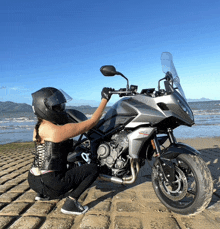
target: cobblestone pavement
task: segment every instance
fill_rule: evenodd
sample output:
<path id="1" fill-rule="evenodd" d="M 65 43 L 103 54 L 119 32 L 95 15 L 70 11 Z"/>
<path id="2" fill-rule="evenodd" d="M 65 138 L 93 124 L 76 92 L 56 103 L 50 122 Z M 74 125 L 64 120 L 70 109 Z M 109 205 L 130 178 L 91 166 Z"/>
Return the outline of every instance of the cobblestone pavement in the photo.
<path id="1" fill-rule="evenodd" d="M 37 228 L 44 229 L 54 228 L 61 229 L 108 229 L 129 229 L 133 228 L 137 229 L 160 228 L 184 229 L 188 228 L 193 229 L 205 229 L 203 228 L 215 229 L 220 228 L 220 185 L 219 170 L 220 168 L 218 159 L 220 154 L 220 143 L 218 140 L 212 148 L 204 148 L 199 145 L 193 146 L 201 150 L 203 158 L 209 166 L 213 176 L 215 187 L 213 198 L 211 203 L 208 208 L 201 213 L 195 216 L 183 216 L 175 214 L 167 210 L 160 202 L 154 193 L 150 179 L 151 171 L 147 165 L 141 169 L 137 182 L 131 186 L 122 186 L 97 180 L 92 187 L 81 196 L 80 201 L 83 205 L 87 205 L 91 208 L 85 215 L 77 216 L 66 215 L 61 213 L 60 210 L 65 200 L 37 201 L 34 200 L 36 193 L 30 189 L 27 180 L 27 175 L 33 159 L 30 148 L 25 148 L 5 150 L 0 153 L 0 229 L 10 228 L 11 229 L 33 229 Z"/>

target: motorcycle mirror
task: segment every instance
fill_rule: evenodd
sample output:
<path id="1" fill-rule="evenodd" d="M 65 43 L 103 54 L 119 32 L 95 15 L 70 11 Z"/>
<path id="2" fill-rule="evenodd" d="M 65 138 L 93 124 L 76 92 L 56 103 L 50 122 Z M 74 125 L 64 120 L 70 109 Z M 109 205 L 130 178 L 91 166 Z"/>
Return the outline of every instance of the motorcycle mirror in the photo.
<path id="1" fill-rule="evenodd" d="M 118 73 L 117 72 L 114 66 L 110 65 L 104 65 L 106 66 L 102 66 L 100 69 L 101 73 L 105 76 L 114 76 Z"/>

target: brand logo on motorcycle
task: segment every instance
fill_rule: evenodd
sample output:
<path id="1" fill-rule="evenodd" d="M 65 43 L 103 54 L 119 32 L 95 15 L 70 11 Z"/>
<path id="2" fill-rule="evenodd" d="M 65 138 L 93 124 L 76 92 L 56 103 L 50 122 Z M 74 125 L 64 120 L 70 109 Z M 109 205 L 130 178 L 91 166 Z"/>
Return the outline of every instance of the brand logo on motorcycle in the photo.
<path id="1" fill-rule="evenodd" d="M 149 134 L 141 132 L 138 133 L 146 136 L 150 135 Z"/>

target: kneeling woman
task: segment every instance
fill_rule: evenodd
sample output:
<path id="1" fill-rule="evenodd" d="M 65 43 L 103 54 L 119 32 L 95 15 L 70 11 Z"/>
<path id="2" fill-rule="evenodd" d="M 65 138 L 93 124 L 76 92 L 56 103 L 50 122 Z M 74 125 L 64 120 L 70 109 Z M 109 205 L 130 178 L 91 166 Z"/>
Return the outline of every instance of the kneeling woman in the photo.
<path id="1" fill-rule="evenodd" d="M 38 118 L 38 122 L 35 127 L 33 135 L 33 140 L 35 143 L 35 157 L 33 165 L 28 176 L 28 181 L 31 188 L 38 193 L 36 200 L 50 199 L 67 197 L 61 211 L 66 214 L 75 214 L 79 215 L 84 213 L 88 210 L 88 206 L 83 206 L 77 201 L 81 194 L 95 181 L 98 176 L 98 169 L 96 164 L 88 164 L 68 170 L 67 169 L 67 156 L 71 147 L 69 138 L 72 138 L 89 130 L 97 124 L 100 119 L 108 101 L 111 97 L 109 88 L 103 88 L 101 95 L 102 95 L 101 103 L 90 119 L 87 120 L 80 123 L 68 123 L 68 116 L 65 110 L 65 104 L 67 101 L 65 92 L 59 90 L 51 87 L 43 88 L 32 94 L 33 100 L 33 109 L 35 114 Z"/>

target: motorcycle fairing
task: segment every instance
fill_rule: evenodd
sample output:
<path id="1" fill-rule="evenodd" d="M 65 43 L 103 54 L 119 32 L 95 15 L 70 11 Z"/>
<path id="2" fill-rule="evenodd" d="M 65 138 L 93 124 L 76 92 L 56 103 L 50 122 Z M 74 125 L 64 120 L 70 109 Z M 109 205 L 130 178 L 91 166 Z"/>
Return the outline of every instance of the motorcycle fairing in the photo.
<path id="1" fill-rule="evenodd" d="M 139 153 L 142 147 L 147 140 L 151 137 L 154 132 L 155 134 L 156 128 L 146 127 L 141 127 L 132 132 L 133 133 L 128 134 L 129 144 L 129 156 L 135 159 L 138 159 L 139 157 Z"/>
<path id="2" fill-rule="evenodd" d="M 183 125 L 192 126 L 194 123 L 193 115 L 190 108 L 183 98 L 178 92 L 174 91 L 172 94 L 161 96 L 155 98 L 150 96 L 140 95 L 136 95 L 135 97 L 131 97 L 127 102 L 132 107 L 136 110 L 138 114 L 136 116 L 133 120 L 126 125 L 126 128 L 132 128 L 137 127 L 144 124 L 149 124 L 152 126 L 159 127 L 160 123 L 171 117 L 175 118 L 179 122 L 176 122 L 176 126 L 174 128 L 178 126 L 181 122 Z M 180 106 L 180 104 L 187 110 L 185 112 Z M 191 118 L 189 117 L 189 113 L 193 117 Z"/>

